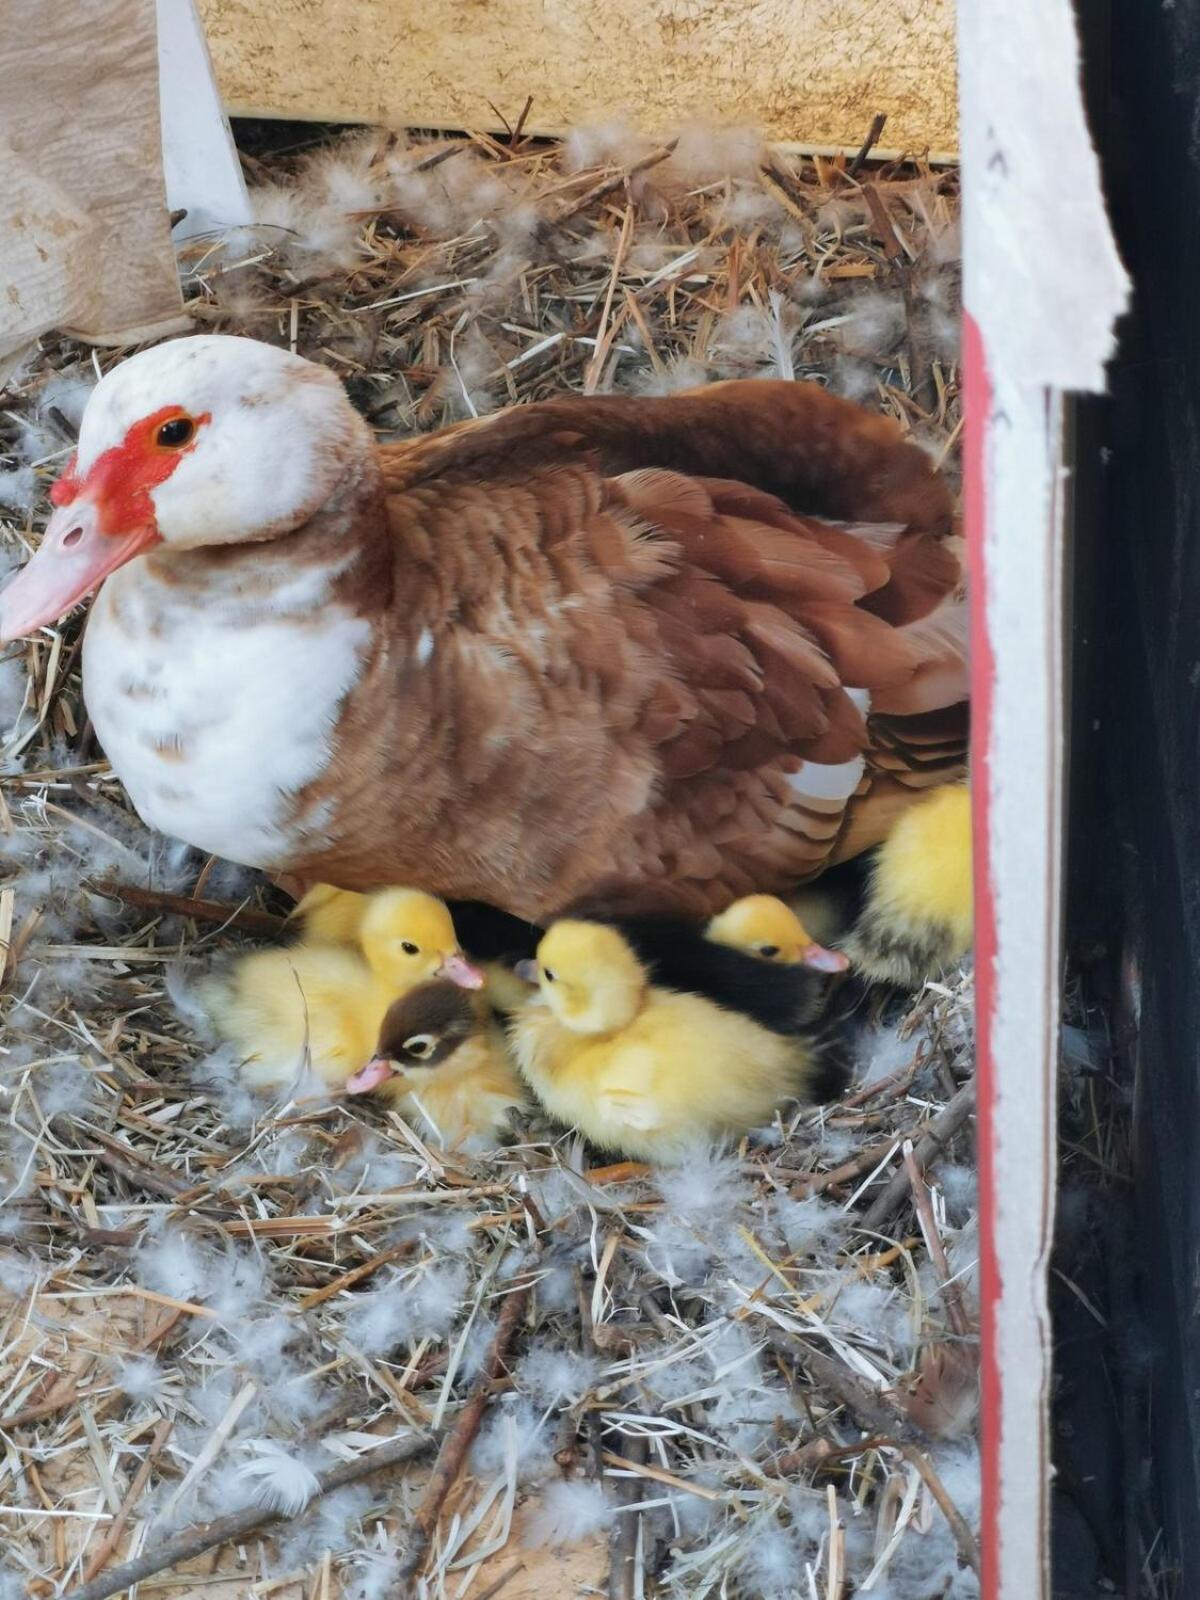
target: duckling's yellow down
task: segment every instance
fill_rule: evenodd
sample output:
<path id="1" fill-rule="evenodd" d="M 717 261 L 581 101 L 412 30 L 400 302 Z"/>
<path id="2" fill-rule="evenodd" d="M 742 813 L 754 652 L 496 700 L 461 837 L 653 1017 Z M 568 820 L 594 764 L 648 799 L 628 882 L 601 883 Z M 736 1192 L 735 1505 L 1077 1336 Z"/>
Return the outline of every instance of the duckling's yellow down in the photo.
<path id="1" fill-rule="evenodd" d="M 205 997 L 217 1031 L 242 1054 L 244 1078 L 256 1088 L 279 1087 L 293 1080 L 308 1066 L 329 1087 L 339 1087 L 370 1058 L 381 1019 L 394 996 L 351 951 L 335 947 L 297 945 L 290 948 L 258 951 L 241 959 L 227 979 L 209 985 Z"/>
<path id="2" fill-rule="evenodd" d="M 361 954 L 335 945 L 303 942 L 289 947 L 257 951 L 239 960 L 227 977 L 208 986 L 206 1001 L 218 1032 L 242 1053 L 247 1081 L 261 1088 L 291 1082 L 307 1064 L 325 1083 L 338 1088 L 371 1058 L 388 1005 L 416 985 L 434 976 L 458 950 L 452 919 L 443 902 L 417 891 L 396 888 L 367 897 L 359 928 Z"/>
<path id="3" fill-rule="evenodd" d="M 841 972 L 849 964 L 844 956 L 817 943 L 793 907 L 773 895 L 755 894 L 742 897 L 708 922 L 706 935 L 710 940 L 783 965 L 803 964 L 828 972 Z"/>
<path id="4" fill-rule="evenodd" d="M 361 928 L 369 897 L 365 894 L 342 890 L 326 884 L 315 884 L 299 901 L 290 914 L 290 919 L 301 924 L 304 939 L 311 943 L 353 947 L 358 945 Z"/>
<path id="5" fill-rule="evenodd" d="M 814 1076 L 813 1050 L 801 1040 L 771 1033 L 754 1022 L 698 996 L 653 988 L 625 940 L 612 928 L 566 920 L 552 925 L 538 947 L 539 994 L 510 1021 L 510 1042 L 518 1067 L 535 1095 L 555 1118 L 582 1131 L 597 1146 L 637 1159 L 668 1161 L 679 1158 L 698 1143 L 764 1125 L 781 1102 L 804 1095 Z"/>
<path id="6" fill-rule="evenodd" d="M 906 811 L 878 851 L 872 870 L 866 905 L 845 948 L 860 973 L 881 982 L 914 985 L 936 971 L 956 964 L 971 948 L 973 929 L 972 839 L 970 796 L 966 784 L 940 787 Z"/>

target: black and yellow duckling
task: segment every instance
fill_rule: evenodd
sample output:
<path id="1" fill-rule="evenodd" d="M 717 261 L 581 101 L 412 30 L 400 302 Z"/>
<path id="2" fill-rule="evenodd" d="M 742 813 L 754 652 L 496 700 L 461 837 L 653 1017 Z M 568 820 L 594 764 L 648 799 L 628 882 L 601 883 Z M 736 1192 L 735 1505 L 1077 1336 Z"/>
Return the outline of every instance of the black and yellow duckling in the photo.
<path id="1" fill-rule="evenodd" d="M 913 989 L 960 963 L 971 950 L 973 935 L 972 833 L 970 795 L 966 784 L 939 787 L 904 813 L 884 843 L 873 852 L 868 865 L 863 904 L 842 945 L 860 979 Z"/>
<path id="2" fill-rule="evenodd" d="M 539 942 L 536 955 L 537 995 L 513 1014 L 509 1026 L 510 1045 L 519 1070 L 535 1096 L 555 1119 L 579 1130 L 596 1146 L 635 1159 L 667 1162 L 682 1158 L 699 1143 L 740 1134 L 767 1123 L 784 1102 L 820 1098 L 829 1077 L 822 1047 L 811 1039 L 771 1031 L 740 1011 L 729 1010 L 700 995 L 652 985 L 647 968 L 625 936 L 613 925 L 566 919 L 553 924 Z"/>

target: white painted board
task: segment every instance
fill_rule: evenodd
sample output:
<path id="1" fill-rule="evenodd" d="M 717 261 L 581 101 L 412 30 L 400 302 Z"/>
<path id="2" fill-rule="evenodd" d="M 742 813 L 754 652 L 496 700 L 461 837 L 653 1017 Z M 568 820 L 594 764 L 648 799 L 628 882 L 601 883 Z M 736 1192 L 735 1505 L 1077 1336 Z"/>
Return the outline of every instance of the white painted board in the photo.
<path id="1" fill-rule="evenodd" d="M 964 243 L 966 498 L 972 613 L 972 790 L 975 807 L 977 1070 L 980 1155 L 982 1358 L 982 1600 L 1049 1600 L 1049 1406 L 1053 1352 L 1047 1301 L 1047 1278 L 1056 1193 L 1056 1106 L 1061 994 L 1061 892 L 1065 779 L 1063 418 L 1065 393 L 1101 389 L 1130 287 L 1114 246 L 1082 103 L 1072 0 L 959 0 L 959 51 Z"/>
<path id="2" fill-rule="evenodd" d="M 240 164 L 218 90 L 206 42 L 194 0 L 157 0 L 158 42 L 163 153 L 168 202 L 172 211 L 187 211 L 173 231 L 176 240 L 247 225 L 252 218 Z"/>

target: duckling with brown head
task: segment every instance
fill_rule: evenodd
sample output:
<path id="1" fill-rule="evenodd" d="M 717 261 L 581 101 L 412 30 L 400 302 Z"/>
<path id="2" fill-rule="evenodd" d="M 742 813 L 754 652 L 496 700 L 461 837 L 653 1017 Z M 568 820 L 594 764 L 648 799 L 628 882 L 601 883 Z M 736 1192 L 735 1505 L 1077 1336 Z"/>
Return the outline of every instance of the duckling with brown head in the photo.
<path id="1" fill-rule="evenodd" d="M 344 1088 L 351 1097 L 376 1092 L 422 1114 L 443 1141 L 453 1143 L 468 1135 L 501 1133 L 508 1125 L 509 1112 L 523 1102 L 520 1084 L 507 1058 L 502 1036 L 496 1027 L 480 1020 L 480 1008 L 460 986 L 445 979 L 422 984 L 394 1002 L 385 1013 L 371 1060 L 347 1080 Z"/>

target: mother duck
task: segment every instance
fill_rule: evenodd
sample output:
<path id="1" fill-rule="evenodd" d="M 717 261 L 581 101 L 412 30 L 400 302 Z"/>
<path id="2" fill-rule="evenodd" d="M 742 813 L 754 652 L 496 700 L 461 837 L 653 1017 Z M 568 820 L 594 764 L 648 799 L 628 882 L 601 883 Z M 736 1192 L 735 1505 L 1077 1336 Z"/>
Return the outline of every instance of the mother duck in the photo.
<path id="1" fill-rule="evenodd" d="M 810 384 L 747 380 L 659 398 L 562 396 L 397 444 L 378 444 L 330 370 L 258 341 L 203 334 L 162 344 L 120 364 L 93 390 L 39 550 L 0 599 L 0 636 L 9 641 L 57 619 L 100 585 L 84 643 L 84 693 L 97 735 L 145 822 L 206 851 L 280 875 L 362 889 L 399 882 L 490 904 L 538 922 L 568 911 L 709 915 L 748 891 L 785 891 L 878 842 L 924 788 L 962 776 L 965 744 L 965 630 L 950 492 L 929 461 L 894 425 Z"/>

